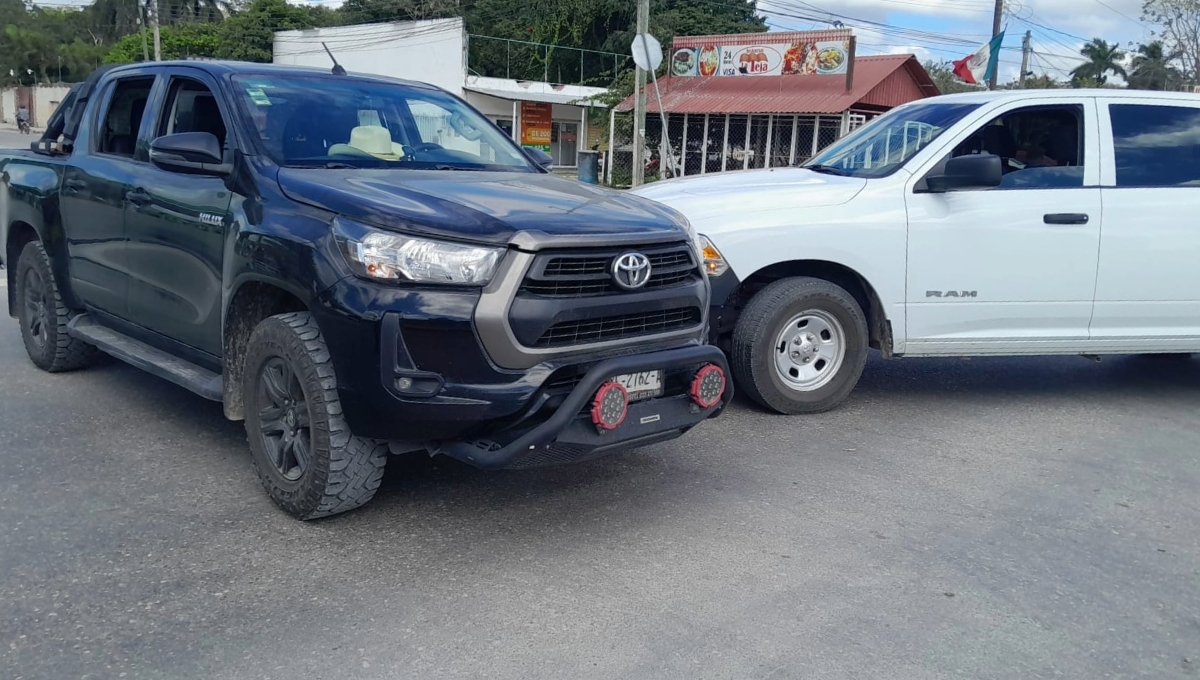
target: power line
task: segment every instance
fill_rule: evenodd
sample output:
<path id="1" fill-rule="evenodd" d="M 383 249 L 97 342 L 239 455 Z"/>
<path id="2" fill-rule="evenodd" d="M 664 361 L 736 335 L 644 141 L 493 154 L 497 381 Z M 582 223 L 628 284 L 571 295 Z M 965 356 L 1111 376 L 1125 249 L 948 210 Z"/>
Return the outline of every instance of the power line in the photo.
<path id="1" fill-rule="evenodd" d="M 1142 21 L 1134 19 L 1101 0 L 1094 0 L 1095 2 L 1124 18 L 1131 22 L 1136 24 L 1144 29 L 1145 25 Z"/>

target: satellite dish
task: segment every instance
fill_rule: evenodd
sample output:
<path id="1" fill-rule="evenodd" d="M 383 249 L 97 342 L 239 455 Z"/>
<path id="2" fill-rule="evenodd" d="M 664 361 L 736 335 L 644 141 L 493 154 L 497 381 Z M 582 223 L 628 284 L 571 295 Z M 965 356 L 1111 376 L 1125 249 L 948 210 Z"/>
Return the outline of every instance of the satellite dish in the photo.
<path id="1" fill-rule="evenodd" d="M 632 42 L 631 51 L 634 62 L 640 68 L 646 71 L 656 71 L 663 61 L 663 48 L 655 37 L 647 33 L 636 35 Z"/>

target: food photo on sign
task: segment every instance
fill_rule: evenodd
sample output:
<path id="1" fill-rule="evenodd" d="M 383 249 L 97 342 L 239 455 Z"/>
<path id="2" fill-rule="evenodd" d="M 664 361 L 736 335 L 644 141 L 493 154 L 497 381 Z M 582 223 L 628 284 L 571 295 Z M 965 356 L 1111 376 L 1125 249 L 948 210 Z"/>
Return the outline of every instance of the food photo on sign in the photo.
<path id="1" fill-rule="evenodd" d="M 698 56 L 695 48 L 686 47 L 676 49 L 673 54 L 671 60 L 671 74 L 677 76 L 692 76 L 697 75 Z"/>
<path id="2" fill-rule="evenodd" d="M 676 45 L 670 54 L 670 75 L 684 77 L 703 76 L 846 75 L 851 57 L 849 40 L 803 40 L 804 33 L 792 33 L 773 43 L 745 45 L 705 45 L 697 47 L 696 43 Z"/>

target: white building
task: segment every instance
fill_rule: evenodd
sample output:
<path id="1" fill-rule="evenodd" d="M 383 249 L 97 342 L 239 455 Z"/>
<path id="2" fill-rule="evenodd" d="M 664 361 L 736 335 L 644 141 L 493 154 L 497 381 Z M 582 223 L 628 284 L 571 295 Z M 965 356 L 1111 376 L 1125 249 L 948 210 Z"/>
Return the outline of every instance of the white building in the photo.
<path id="1" fill-rule="evenodd" d="M 463 98 L 523 144 L 540 147 L 552 155 L 556 166 L 569 168 L 577 165 L 578 153 L 601 129 L 589 130 L 586 99 L 605 92 L 602 88 L 523 81 L 468 75 L 468 38 L 462 18 L 355 25 L 275 32 L 273 62 L 278 64 L 328 68 L 333 64 L 322 46 L 323 42 L 347 71 L 374 74 L 429 83 Z"/>

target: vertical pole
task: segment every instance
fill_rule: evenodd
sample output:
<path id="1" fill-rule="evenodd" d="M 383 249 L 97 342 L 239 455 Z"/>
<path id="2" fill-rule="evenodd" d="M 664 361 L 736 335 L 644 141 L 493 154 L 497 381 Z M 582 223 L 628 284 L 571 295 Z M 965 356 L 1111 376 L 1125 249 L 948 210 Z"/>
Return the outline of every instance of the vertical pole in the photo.
<path id="1" fill-rule="evenodd" d="M 513 100 L 512 107 L 513 111 L 512 115 L 513 119 L 513 131 L 514 141 L 519 145 L 521 145 L 521 135 L 519 115 L 519 103 L 517 100 Z"/>
<path id="2" fill-rule="evenodd" d="M 511 41 L 506 39 L 506 78 L 511 79 Z"/>
<path id="3" fill-rule="evenodd" d="M 772 146 L 773 136 L 773 114 L 768 114 L 768 128 L 765 146 L 765 151 L 766 155 L 764 167 L 769 169 L 772 165 L 773 150 Z"/>
<path id="4" fill-rule="evenodd" d="M 815 115 L 813 118 L 813 131 L 811 149 L 810 158 L 815 157 L 819 149 L 820 123 L 820 115 Z"/>
<path id="5" fill-rule="evenodd" d="M 703 140 L 701 150 L 701 174 L 706 174 L 707 162 L 707 154 L 709 139 L 709 115 L 711 114 L 706 113 L 704 118 L 703 131 Z"/>
<path id="6" fill-rule="evenodd" d="M 753 116 L 747 113 L 746 118 L 746 131 L 743 148 L 743 170 L 748 169 L 750 156 L 749 149 L 750 140 Z"/>
<path id="7" fill-rule="evenodd" d="M 146 15 L 145 6 L 140 2 L 138 2 L 139 18 L 141 26 L 142 47 L 143 55 L 143 61 L 148 63 L 149 59 L 148 42 L 146 32 Z"/>
<path id="8" fill-rule="evenodd" d="M 994 9 L 992 31 L 991 35 L 994 37 L 1000 33 L 1004 7 L 1004 0 L 995 0 L 994 5 Z M 993 72 L 987 84 L 989 90 L 995 90 L 997 82 L 998 68 L 993 70 Z M 991 59 L 998 59 L 1000 55 L 991 55 Z"/>
<path id="9" fill-rule="evenodd" d="M 681 147 L 680 172 L 680 176 L 686 176 L 686 161 L 688 134 L 689 113 L 684 112 Z"/>
<path id="10" fill-rule="evenodd" d="M 645 90 L 646 80 L 646 72 L 638 66 L 635 72 L 635 103 L 633 127 L 633 151 L 632 186 L 637 187 L 644 183 L 645 162 L 643 157 L 644 152 L 646 96 Z M 636 35 L 644 35 L 648 29 L 649 0 L 638 0 L 637 8 Z M 667 130 L 663 130 L 664 136 Z"/>
<path id="11" fill-rule="evenodd" d="M 726 113 L 725 116 L 725 122 L 723 134 L 722 150 L 721 155 L 722 160 L 721 169 L 722 172 L 726 170 L 728 165 L 728 161 L 730 114 Z"/>
<path id="12" fill-rule="evenodd" d="M 849 132 L 850 116 L 850 112 L 851 111 L 847 110 L 843 112 L 840 126 L 839 137 L 844 136 Z"/>
<path id="13" fill-rule="evenodd" d="M 615 157 L 616 146 L 615 143 L 615 106 L 610 112 L 610 121 L 608 143 L 608 147 L 605 158 L 605 167 L 607 178 L 607 183 L 612 186 L 612 174 Z"/>
<path id="14" fill-rule="evenodd" d="M 155 61 L 161 61 L 161 48 L 159 24 L 159 10 L 157 0 L 151 0 L 151 15 L 154 50 L 154 57 Z"/>
<path id="15" fill-rule="evenodd" d="M 1022 45 L 1022 57 L 1021 70 L 1019 76 L 1019 87 L 1023 88 L 1027 74 L 1029 70 L 1029 63 L 1031 52 L 1031 31 L 1027 30 L 1023 38 Z"/>
<path id="16" fill-rule="evenodd" d="M 793 116 L 793 124 L 789 158 L 789 166 L 794 166 L 796 161 L 796 148 L 797 144 L 798 122 L 799 116 Z"/>

